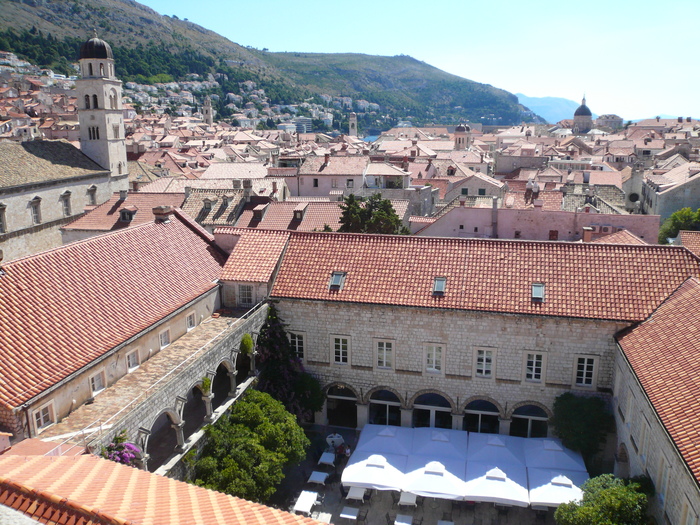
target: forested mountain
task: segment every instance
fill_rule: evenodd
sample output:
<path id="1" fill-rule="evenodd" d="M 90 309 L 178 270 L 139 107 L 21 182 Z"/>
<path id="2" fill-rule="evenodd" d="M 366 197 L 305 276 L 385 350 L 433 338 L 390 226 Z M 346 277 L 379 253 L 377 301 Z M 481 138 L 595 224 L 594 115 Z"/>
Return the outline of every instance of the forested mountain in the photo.
<path id="1" fill-rule="evenodd" d="M 380 104 L 382 111 L 400 118 L 411 118 L 416 123 L 455 123 L 461 120 L 476 122 L 506 124 L 532 119 L 532 113 L 519 104 L 515 96 L 503 90 L 457 77 L 407 56 L 384 57 L 355 54 L 275 53 L 246 48 L 188 21 L 162 15 L 132 0 L 92 0 L 88 3 L 81 0 L 0 0 L 0 49 L 12 51 L 42 66 L 47 66 L 64 73 L 69 72 L 69 63 L 77 60 L 79 44 L 92 34 L 92 28 L 113 46 L 118 76 L 124 80 L 149 81 L 181 78 L 188 73 L 225 73 L 228 81 L 224 91 L 236 93 L 238 81 L 254 80 L 274 102 L 297 103 L 313 95 L 346 96 Z"/>

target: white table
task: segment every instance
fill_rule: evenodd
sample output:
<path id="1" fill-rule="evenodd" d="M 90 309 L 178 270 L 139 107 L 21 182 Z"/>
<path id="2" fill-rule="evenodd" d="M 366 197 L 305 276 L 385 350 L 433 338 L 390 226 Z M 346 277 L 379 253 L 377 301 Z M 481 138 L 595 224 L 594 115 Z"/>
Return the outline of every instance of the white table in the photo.
<path id="1" fill-rule="evenodd" d="M 350 500 L 354 500 L 363 501 L 365 495 L 366 489 L 359 487 L 350 487 L 349 491 L 346 497 L 346 499 Z"/>
<path id="2" fill-rule="evenodd" d="M 401 492 L 400 497 L 398 504 L 400 506 L 411 506 L 415 507 L 417 505 L 416 500 L 416 495 L 412 493 L 406 492 Z"/>
<path id="3" fill-rule="evenodd" d="M 318 471 L 313 471 L 311 475 L 308 480 L 308 482 L 313 483 L 324 485 L 325 485 L 325 482 L 329 475 L 329 473 Z"/>
<path id="4" fill-rule="evenodd" d="M 334 466 L 335 457 L 335 453 L 331 452 L 324 452 L 320 458 L 318 462 L 319 465 L 325 465 Z"/>
<path id="5" fill-rule="evenodd" d="M 310 514 L 311 509 L 316 502 L 318 497 L 318 493 L 313 491 L 302 491 L 297 500 L 294 506 L 294 512 L 301 512 L 306 514 Z"/>
<path id="6" fill-rule="evenodd" d="M 394 522 L 395 525 L 412 525 L 413 520 L 413 516 L 411 515 L 404 515 L 398 514 Z"/>
<path id="7" fill-rule="evenodd" d="M 437 525 L 454 525 L 454 523 L 453 521 L 439 520 L 438 519 Z"/>
<path id="8" fill-rule="evenodd" d="M 346 506 L 342 510 L 339 516 L 341 518 L 343 518 L 351 520 L 357 520 L 358 514 L 360 509 L 358 508 Z"/>

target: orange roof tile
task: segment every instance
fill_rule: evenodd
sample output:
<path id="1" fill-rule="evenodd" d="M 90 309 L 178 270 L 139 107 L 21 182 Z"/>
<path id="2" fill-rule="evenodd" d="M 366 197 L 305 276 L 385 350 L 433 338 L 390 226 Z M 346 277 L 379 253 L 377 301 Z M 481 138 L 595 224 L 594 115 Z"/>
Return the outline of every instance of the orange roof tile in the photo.
<path id="1" fill-rule="evenodd" d="M 292 232 L 271 293 L 272 297 L 424 307 L 632 321 L 643 319 L 688 277 L 700 275 L 700 261 L 682 247 L 643 246 L 446 238 Z M 348 272 L 341 291 L 330 291 L 328 286 L 331 272 Z M 546 284 L 546 301 L 539 303 L 531 300 L 531 285 L 536 282 Z M 437 276 L 447 277 L 447 290 L 441 298 L 432 294 L 433 279 Z"/>
<path id="2" fill-rule="evenodd" d="M 94 237 L 11 262 L 3 266 L 4 274 L 0 276 L 0 295 L 3 299 L 3 307 L 0 311 L 0 377 L 0 403 L 16 407 L 91 362 L 116 345 L 137 334 L 176 309 L 216 286 L 226 256 L 210 242 L 213 238 L 192 221 L 176 210 L 168 223 L 150 223 Z"/>
<path id="3" fill-rule="evenodd" d="M 697 334 L 700 324 L 700 282 L 694 278 L 685 282 L 644 322 L 618 335 L 619 344 L 658 416 L 696 479 L 700 483 L 700 442 L 697 438 L 697 430 L 700 426 L 700 384 L 697 379 L 700 375 L 700 339 Z"/>
<path id="4" fill-rule="evenodd" d="M 223 269 L 221 276 L 221 281 L 252 282 L 269 282 L 284 250 L 291 232 L 284 230 L 263 230 L 240 228 L 230 228 L 222 227 L 215 230 L 216 235 L 228 234 L 239 237 Z"/>
<path id="5" fill-rule="evenodd" d="M 255 208 L 255 203 L 247 204 L 235 225 L 239 227 L 273 229 L 285 229 L 303 231 L 322 231 L 326 224 L 336 231 L 340 226 L 340 217 L 342 213 L 339 202 L 307 202 L 302 219 L 297 221 L 294 217 L 294 211 L 300 203 L 290 201 L 288 202 L 270 202 L 261 220 L 254 217 L 253 209 Z"/>
<path id="6" fill-rule="evenodd" d="M 627 230 L 620 230 L 620 231 L 598 238 L 592 241 L 594 243 L 608 244 L 637 245 L 648 245 L 646 242 Z"/>
<path id="7" fill-rule="evenodd" d="M 291 525 L 295 524 L 318 525 L 318 521 L 265 506 L 90 455 L 73 457 L 19 456 L 0 456 L 0 503 L 16 508 L 44 523 L 109 524 L 137 523 L 143 525 L 189 525 L 197 523 L 236 525 Z"/>
<path id="8" fill-rule="evenodd" d="M 679 235 L 681 244 L 697 256 L 700 257 L 700 231 L 692 231 L 680 230 Z"/>

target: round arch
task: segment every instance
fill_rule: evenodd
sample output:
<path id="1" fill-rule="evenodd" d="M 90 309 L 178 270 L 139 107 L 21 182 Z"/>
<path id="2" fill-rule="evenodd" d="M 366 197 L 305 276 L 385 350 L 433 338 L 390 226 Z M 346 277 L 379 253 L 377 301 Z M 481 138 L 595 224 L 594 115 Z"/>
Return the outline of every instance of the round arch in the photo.
<path id="1" fill-rule="evenodd" d="M 167 415 L 170 420 L 171 424 L 180 424 L 182 421 L 182 419 L 175 409 L 170 407 L 160 411 L 156 417 L 152 419 L 150 423 L 146 428 L 151 429 L 158 419 L 163 415 Z"/>
<path id="2" fill-rule="evenodd" d="M 462 429 L 469 432 L 495 434 L 500 433 L 500 428 L 502 409 L 495 401 L 487 396 L 472 396 L 464 406 L 463 413 L 464 415 L 463 420 Z"/>
<path id="3" fill-rule="evenodd" d="M 402 408 L 406 408 L 406 404 L 399 391 L 391 387 L 385 386 L 378 386 L 373 388 L 366 393 L 364 399 L 361 401 L 366 404 L 370 402 L 371 396 L 377 392 L 382 391 L 388 391 L 394 394 L 399 399 Z"/>
<path id="4" fill-rule="evenodd" d="M 520 437 L 534 437 L 538 438 L 543 437 L 547 437 L 549 430 L 548 426 L 551 413 L 545 406 L 540 403 L 532 402 L 525 402 L 514 405 L 510 413 L 510 435 Z"/>
<path id="5" fill-rule="evenodd" d="M 453 401 L 450 397 L 439 391 L 431 389 L 427 389 L 418 392 L 410 399 L 410 405 L 412 408 L 412 423 L 413 427 L 430 427 L 451 429 L 453 422 L 452 416 L 455 410 L 455 405 Z"/>
<path id="6" fill-rule="evenodd" d="M 328 395 L 329 390 L 332 388 L 349 389 L 357 400 L 361 402 L 361 396 L 354 387 L 347 383 L 341 382 L 332 382 L 325 386 L 323 389 L 324 394 Z"/>
<path id="7" fill-rule="evenodd" d="M 395 389 L 378 387 L 371 390 L 367 393 L 366 400 L 368 407 L 368 420 L 370 424 L 401 426 L 401 410 L 404 405 L 399 393 Z"/>
<path id="8" fill-rule="evenodd" d="M 515 404 L 509 410 L 506 415 L 507 418 L 511 418 L 515 410 L 524 406 L 530 405 L 535 406 L 543 410 L 546 414 L 548 418 L 553 417 L 553 412 L 545 405 L 541 403 L 534 401 L 523 401 Z"/>
<path id="9" fill-rule="evenodd" d="M 406 407 L 413 408 L 416 400 L 419 397 L 426 394 L 433 394 L 438 395 L 444 398 L 449 404 L 452 412 L 456 414 L 456 406 L 452 398 L 443 392 L 436 389 L 425 389 L 415 393 L 409 400 Z"/>
<path id="10" fill-rule="evenodd" d="M 460 405 L 459 410 L 460 412 L 464 412 L 469 404 L 475 401 L 486 401 L 494 405 L 498 409 L 499 417 L 503 418 L 505 414 L 504 410 L 500 403 L 493 398 L 489 396 L 485 395 L 475 395 L 468 398 Z"/>

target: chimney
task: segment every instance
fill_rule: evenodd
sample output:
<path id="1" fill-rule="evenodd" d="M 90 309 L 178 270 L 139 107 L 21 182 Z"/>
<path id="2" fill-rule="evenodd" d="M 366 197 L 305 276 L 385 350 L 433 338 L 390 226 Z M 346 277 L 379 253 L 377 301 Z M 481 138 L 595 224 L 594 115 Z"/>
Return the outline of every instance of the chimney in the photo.
<path id="1" fill-rule="evenodd" d="M 465 205 L 466 200 L 466 196 L 464 195 L 460 195 L 459 199 L 460 207 L 464 207 Z"/>
<path id="2" fill-rule="evenodd" d="M 660 116 L 656 116 L 656 121 L 659 122 L 660 120 Z"/>
<path id="3" fill-rule="evenodd" d="M 590 243 L 592 240 L 593 228 L 589 226 L 585 226 L 587 227 L 583 227 L 583 237 L 582 239 L 584 243 Z"/>
<path id="4" fill-rule="evenodd" d="M 188 199 L 190 195 L 191 191 L 191 187 L 187 186 L 184 188 L 185 198 L 186 199 Z"/>
<path id="5" fill-rule="evenodd" d="M 119 195 L 120 193 L 120 200 L 124 201 L 127 198 L 128 192 L 127 190 L 120 190 Z"/>
<path id="6" fill-rule="evenodd" d="M 272 181 L 272 194 L 276 194 L 278 190 L 278 188 L 277 181 Z"/>
<path id="7" fill-rule="evenodd" d="M 498 197 L 493 195 L 492 200 L 492 238 L 497 239 L 498 237 Z"/>
<path id="8" fill-rule="evenodd" d="M 404 156 L 402 163 L 402 167 L 403 171 L 408 171 L 409 166 L 408 157 L 406 156 Z"/>
<path id="9" fill-rule="evenodd" d="M 324 165 L 328 166 L 330 158 L 330 154 L 328 153 L 327 152 L 324 156 Z"/>
<path id="10" fill-rule="evenodd" d="M 252 192 L 252 180 L 250 179 L 243 179 L 243 187 L 244 197 L 247 203 L 248 201 L 249 203 Z"/>
<path id="11" fill-rule="evenodd" d="M 173 208 L 170 206 L 157 206 L 152 209 L 152 212 L 155 218 L 155 223 L 169 223 L 171 216 L 173 213 Z"/>
<path id="12" fill-rule="evenodd" d="M 679 122 L 677 123 L 682 123 L 683 121 L 683 117 L 678 117 L 677 121 Z"/>

